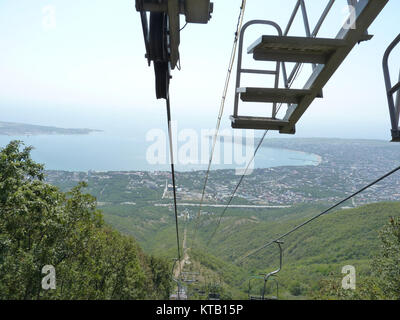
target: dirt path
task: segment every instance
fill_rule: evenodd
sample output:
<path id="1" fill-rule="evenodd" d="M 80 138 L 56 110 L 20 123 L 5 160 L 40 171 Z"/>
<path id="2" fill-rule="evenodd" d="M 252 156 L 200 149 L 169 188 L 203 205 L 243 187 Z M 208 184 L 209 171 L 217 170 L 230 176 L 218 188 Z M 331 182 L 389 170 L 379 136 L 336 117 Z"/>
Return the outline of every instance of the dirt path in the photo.
<path id="1" fill-rule="evenodd" d="M 177 265 L 175 269 L 174 275 L 176 279 L 179 279 L 181 273 L 184 267 L 189 261 L 188 249 L 186 245 L 187 243 L 187 230 L 186 226 L 184 231 L 183 246 L 183 259 Z"/>

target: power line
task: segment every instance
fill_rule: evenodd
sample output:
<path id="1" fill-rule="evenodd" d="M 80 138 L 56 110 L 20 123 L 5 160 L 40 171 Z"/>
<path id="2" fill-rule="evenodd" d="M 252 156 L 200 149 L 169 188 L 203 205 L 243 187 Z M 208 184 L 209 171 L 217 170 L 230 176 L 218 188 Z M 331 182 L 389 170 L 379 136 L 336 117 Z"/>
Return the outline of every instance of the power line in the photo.
<path id="1" fill-rule="evenodd" d="M 243 0 L 240 9 L 233 47 L 232 50 L 230 62 L 227 75 L 223 94 L 215 132 L 213 142 L 210 158 L 204 184 L 198 213 L 196 217 L 194 236 L 192 240 L 192 248 L 194 245 L 199 225 L 199 220 L 201 213 L 202 206 L 204 201 L 206 187 L 208 182 L 209 174 L 215 149 L 218 134 L 223 113 L 228 88 L 237 49 L 237 45 L 242 27 L 245 12 L 246 0 Z M 231 195 L 229 200 L 218 220 L 217 225 L 213 233 L 207 243 L 207 247 L 209 246 L 219 227 L 223 217 L 231 204 L 244 178 L 247 174 L 250 165 L 254 160 L 258 151 L 260 148 L 269 130 L 266 130 L 263 135 L 258 144 L 251 159 L 248 163 L 245 170 Z M 288 85 L 288 88 L 290 88 L 301 72 L 303 65 L 302 63 L 297 69 L 295 75 L 292 80 Z M 283 104 L 281 102 L 273 116 L 274 117 L 278 114 Z"/>
<path id="2" fill-rule="evenodd" d="M 231 196 L 228 202 L 218 220 L 217 225 L 213 233 L 207 243 L 207 247 L 208 247 L 216 233 L 220 225 L 222 218 L 225 214 L 229 207 L 244 178 L 247 174 L 250 165 L 254 160 L 269 130 L 266 130 L 263 135 L 258 144 L 251 159 L 248 163 L 244 172 L 239 180 L 239 181 L 231 195 Z M 291 88 L 295 80 L 296 80 L 302 69 L 303 64 L 301 64 L 301 65 L 297 70 L 295 75 L 290 84 L 288 84 L 288 88 Z M 279 106 L 275 112 L 273 116 L 274 118 L 278 114 L 283 104 L 284 103 L 280 103 Z"/>
<path id="3" fill-rule="evenodd" d="M 235 188 L 233 191 L 227 204 L 224 208 L 222 213 L 221 214 L 217 223 L 217 225 L 213 233 L 207 243 L 207 247 L 209 246 L 219 227 L 223 217 L 231 204 L 244 178 L 247 174 L 250 165 L 254 160 L 269 130 L 265 130 L 265 131 L 258 144 L 255 150 L 251 159 L 248 163 Z M 279 112 L 282 105 L 281 103 L 275 114 L 275 115 Z"/>
<path id="4" fill-rule="evenodd" d="M 173 147 L 172 130 L 171 117 L 170 102 L 169 93 L 167 94 L 166 105 L 167 113 L 168 129 L 170 149 L 171 172 L 172 178 L 173 189 L 174 207 L 176 234 L 177 245 L 178 263 L 180 269 L 181 267 L 180 261 L 181 259 L 180 248 L 179 231 L 178 214 L 177 205 L 176 188 L 175 169 L 174 162 Z M 178 293 L 178 300 L 179 298 L 179 291 Z"/>
<path id="5" fill-rule="evenodd" d="M 209 240 L 207 244 L 207 248 L 209 246 L 219 227 L 223 217 L 228 209 L 242 182 L 245 176 L 246 176 L 251 163 L 254 161 L 256 155 L 264 140 L 266 135 L 269 131 L 267 129 L 264 133 L 257 146 L 250 161 L 248 163 L 240 179 L 231 195 L 229 200 L 227 204 L 224 208 L 223 211 L 220 216 L 215 229 Z"/>
<path id="6" fill-rule="evenodd" d="M 194 235 L 192 241 L 192 247 L 194 247 L 195 242 L 197 233 L 199 218 L 201 214 L 202 206 L 203 204 L 210 171 L 215 150 L 217 139 L 224 110 L 227 93 L 229 86 L 230 80 L 235 59 L 236 55 L 237 47 L 240 31 L 242 27 L 246 5 L 246 0 L 242 0 L 241 6 L 236 29 L 234 41 L 227 74 L 223 91 L 223 93 L 215 130 L 211 152 L 207 170 L 205 177 L 199 209 L 196 218 Z"/>
<path id="7" fill-rule="evenodd" d="M 269 242 L 257 249 L 251 252 L 239 260 L 238 263 L 242 262 L 246 259 L 256 254 L 267 247 L 271 245 L 277 241 L 281 240 L 291 234 L 308 224 L 322 216 L 328 213 L 345 202 L 349 200 L 373 186 L 383 180 L 400 170 L 400 166 L 387 173 L 371 183 L 347 197 L 330 207 L 324 211 L 302 223 L 284 234 L 273 240 Z"/>

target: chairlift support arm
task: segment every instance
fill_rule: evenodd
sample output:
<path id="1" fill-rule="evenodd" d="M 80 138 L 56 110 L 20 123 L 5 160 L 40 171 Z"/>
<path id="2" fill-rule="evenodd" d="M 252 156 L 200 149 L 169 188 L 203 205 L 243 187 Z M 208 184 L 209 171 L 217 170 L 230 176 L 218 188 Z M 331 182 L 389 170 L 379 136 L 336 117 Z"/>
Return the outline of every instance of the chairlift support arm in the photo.
<path id="1" fill-rule="evenodd" d="M 283 262 L 283 250 L 282 245 L 284 242 L 280 240 L 275 240 L 277 241 L 274 241 L 277 245 L 279 249 L 280 258 L 279 259 L 279 265 L 278 269 L 275 270 L 266 274 L 261 274 L 258 276 L 254 276 L 249 279 L 249 286 L 248 293 L 249 299 L 251 299 L 252 301 L 251 290 L 251 281 L 255 279 L 263 279 L 264 283 L 262 293 L 261 300 L 265 300 L 266 285 L 269 279 L 274 276 L 281 271 Z M 277 298 L 278 296 L 279 288 L 279 284 L 277 280 L 273 279 L 275 281 L 277 290 Z"/>
<path id="2" fill-rule="evenodd" d="M 265 298 L 266 285 L 268 281 L 271 276 L 274 276 L 281 271 L 282 267 L 283 257 L 283 249 L 281 245 L 282 243 L 283 245 L 283 241 L 278 240 L 274 242 L 278 245 L 280 254 L 280 261 L 279 268 L 269 273 L 264 276 L 264 285 L 262 299 L 263 301 Z"/>

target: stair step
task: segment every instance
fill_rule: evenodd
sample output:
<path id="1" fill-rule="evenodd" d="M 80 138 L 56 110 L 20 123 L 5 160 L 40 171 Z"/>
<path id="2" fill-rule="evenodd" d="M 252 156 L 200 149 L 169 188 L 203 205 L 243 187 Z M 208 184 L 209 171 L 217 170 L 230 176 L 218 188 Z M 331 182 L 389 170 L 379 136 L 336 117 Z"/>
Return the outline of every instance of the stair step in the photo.
<path id="1" fill-rule="evenodd" d="M 280 130 L 285 127 L 289 125 L 289 122 L 283 120 L 264 117 L 235 116 L 231 116 L 232 128 L 241 129 L 252 129 L 275 130 Z"/>
<path id="2" fill-rule="evenodd" d="M 308 63 L 325 64 L 333 53 L 339 49 L 348 46 L 345 40 L 338 39 L 302 37 L 284 36 L 262 36 L 248 48 L 248 54 L 252 53 L 255 60 L 268 61 L 278 61 L 291 62 Z"/>
<path id="3" fill-rule="evenodd" d="M 263 88 L 257 88 L 247 87 L 245 88 L 238 88 L 237 91 L 240 95 L 241 100 L 245 102 L 253 102 L 276 103 L 283 103 L 298 104 L 302 98 L 308 95 L 313 92 L 310 90 L 301 89 Z"/>

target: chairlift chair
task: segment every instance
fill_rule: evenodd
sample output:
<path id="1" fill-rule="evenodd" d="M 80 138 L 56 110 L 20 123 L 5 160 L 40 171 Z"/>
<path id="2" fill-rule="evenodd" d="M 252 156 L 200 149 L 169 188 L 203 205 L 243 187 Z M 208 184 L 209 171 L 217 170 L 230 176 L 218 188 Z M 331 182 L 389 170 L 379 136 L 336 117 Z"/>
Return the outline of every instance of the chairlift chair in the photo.
<path id="1" fill-rule="evenodd" d="M 208 300 L 220 300 L 220 295 L 216 293 L 209 293 L 208 298 Z"/>
<path id="2" fill-rule="evenodd" d="M 273 241 L 278 245 L 280 257 L 279 262 L 279 268 L 273 271 L 266 274 L 261 274 L 258 276 L 253 276 L 249 281 L 249 285 L 248 294 L 249 300 L 277 300 L 279 296 L 279 284 L 275 276 L 280 272 L 282 268 L 283 258 L 283 250 L 281 245 L 285 242 L 279 240 L 275 240 L 277 241 Z M 254 279 L 263 279 L 263 284 L 264 282 L 263 288 L 259 297 L 251 295 L 251 281 Z M 266 299 L 265 295 L 267 286 L 267 282 L 271 279 L 275 282 L 276 286 L 276 296 L 268 297 Z"/>
<path id="3" fill-rule="evenodd" d="M 391 128 L 392 140 L 394 142 L 400 142 L 400 130 L 399 126 L 400 104 L 400 73 L 399 76 L 399 82 L 393 86 L 392 85 L 389 68 L 389 59 L 390 55 L 395 47 L 400 43 L 400 33 L 395 39 L 389 46 L 385 52 L 383 60 L 383 66 L 386 91 L 389 108 L 392 130 Z"/>
<path id="4" fill-rule="evenodd" d="M 239 38 L 239 46 L 234 108 L 231 118 L 232 128 L 243 129 L 277 130 L 281 133 L 294 134 L 296 124 L 307 109 L 316 98 L 322 97 L 322 89 L 352 50 L 356 44 L 372 38 L 367 31 L 369 27 L 385 6 L 389 0 L 348 0 L 348 4 L 354 6 L 355 23 L 354 27 L 349 27 L 347 21 L 334 39 L 322 38 L 317 37 L 320 29 L 335 1 L 329 0 L 327 5 L 313 31 L 311 31 L 304 0 L 298 0 L 288 24 L 284 32 L 274 21 L 253 20 L 246 23 L 241 30 Z M 242 67 L 244 37 L 248 27 L 254 25 L 268 25 L 274 27 L 278 35 L 263 35 L 248 48 L 247 53 L 253 55 L 253 59 L 257 61 L 269 61 L 276 62 L 276 68 L 272 70 L 248 69 Z M 271 117 L 256 117 L 244 115 L 239 111 L 239 99 L 244 102 L 265 103 L 272 103 L 272 110 Z M 242 74 L 258 74 L 271 75 L 275 77 L 274 87 L 270 88 L 260 87 L 242 87 L 241 80 Z M 291 85 L 296 77 L 300 67 L 304 63 L 313 64 L 313 72 L 302 89 L 292 89 Z M 302 12 L 306 34 L 306 37 L 288 36 L 291 27 L 299 11 Z M 288 105 L 286 113 L 282 118 L 277 118 L 279 107 L 284 104 Z M 295 66 L 290 74 L 286 70 L 286 62 L 296 62 Z M 279 87 L 281 74 L 283 78 L 284 88 Z"/>
<path id="5" fill-rule="evenodd" d="M 258 276 L 253 276 L 249 279 L 248 286 L 248 299 L 251 300 L 262 300 L 262 290 L 260 291 L 260 295 L 256 296 L 257 295 L 252 295 L 252 282 L 257 279 L 264 280 L 264 277 Z"/>

